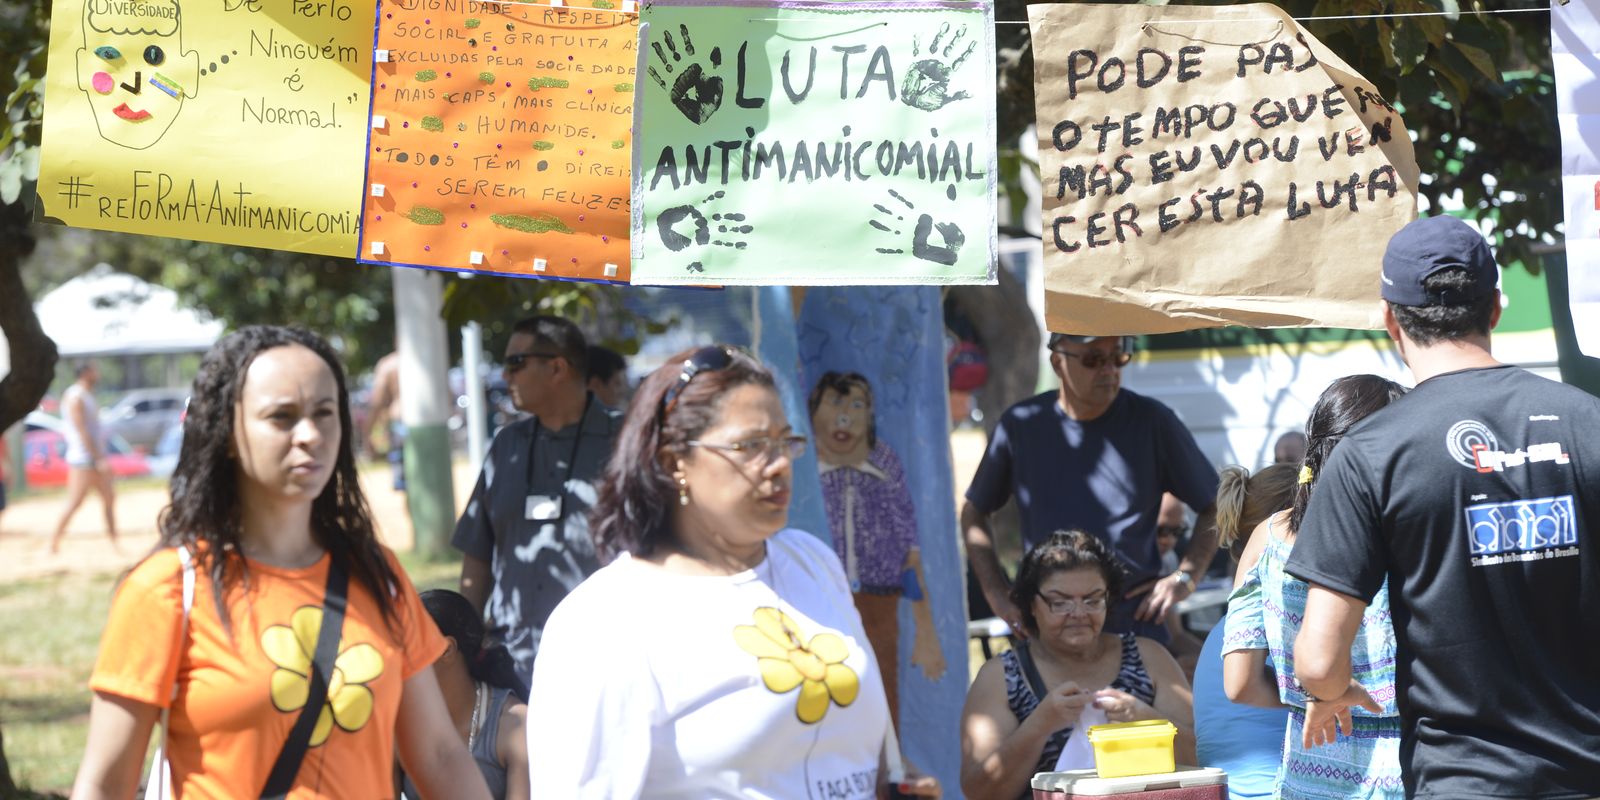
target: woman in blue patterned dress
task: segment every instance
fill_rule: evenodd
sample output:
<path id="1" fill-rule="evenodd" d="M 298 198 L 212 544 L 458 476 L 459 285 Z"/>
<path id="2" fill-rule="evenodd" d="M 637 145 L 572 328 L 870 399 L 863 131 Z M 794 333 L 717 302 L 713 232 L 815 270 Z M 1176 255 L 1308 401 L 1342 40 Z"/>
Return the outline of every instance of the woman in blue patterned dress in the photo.
<path id="1" fill-rule="evenodd" d="M 1290 710 L 1277 781 L 1281 800 L 1354 800 L 1404 798 L 1400 764 L 1400 722 L 1395 703 L 1396 646 L 1386 585 L 1368 606 L 1352 649 L 1352 673 L 1378 704 L 1378 711 L 1354 708 L 1351 727 L 1331 743 L 1312 748 L 1304 747 L 1302 737 L 1309 699 L 1295 679 L 1292 646 L 1305 610 L 1308 585 L 1283 570 L 1297 535 L 1316 536 L 1316 530 L 1299 531 L 1317 475 L 1340 439 L 1358 422 L 1399 398 L 1406 391 L 1394 382 L 1372 375 L 1355 375 L 1336 380 L 1320 395 L 1307 423 L 1308 448 L 1291 509 L 1270 516 L 1252 538 L 1252 548 L 1260 541 L 1263 550 L 1255 566 L 1230 598 L 1223 643 L 1225 688 L 1234 701 L 1258 695 L 1264 683 Z"/>
<path id="2" fill-rule="evenodd" d="M 1102 709 L 1110 722 L 1166 718 L 1178 728 L 1175 757 L 1180 764 L 1195 763 L 1191 690 L 1178 664 L 1162 645 L 1146 638 L 1103 632 L 1108 599 L 1121 597 L 1122 568 L 1103 541 L 1081 531 L 1059 532 L 1024 556 L 1010 595 L 1021 612 L 1027 641 L 984 664 L 971 686 L 963 713 L 961 783 L 965 796 L 979 798 L 1031 797 L 1031 778 L 1036 772 L 1052 772 L 1083 710 L 1092 704 Z"/>

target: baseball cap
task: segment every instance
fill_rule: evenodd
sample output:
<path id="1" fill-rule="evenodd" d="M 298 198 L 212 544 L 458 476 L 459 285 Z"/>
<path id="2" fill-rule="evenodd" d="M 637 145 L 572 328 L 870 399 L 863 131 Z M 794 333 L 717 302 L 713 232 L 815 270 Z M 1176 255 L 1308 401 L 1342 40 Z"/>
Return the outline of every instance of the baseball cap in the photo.
<path id="1" fill-rule="evenodd" d="M 1406 225 L 1390 239 L 1382 261 L 1381 297 L 1392 304 L 1415 307 L 1466 304 L 1490 294 L 1496 289 L 1498 269 L 1488 244 L 1479 232 L 1455 216 L 1441 215 L 1421 218 Z M 1427 292 L 1422 284 L 1427 278 L 1444 269 L 1454 267 L 1465 268 L 1473 279 L 1473 286 L 1463 291 Z"/>

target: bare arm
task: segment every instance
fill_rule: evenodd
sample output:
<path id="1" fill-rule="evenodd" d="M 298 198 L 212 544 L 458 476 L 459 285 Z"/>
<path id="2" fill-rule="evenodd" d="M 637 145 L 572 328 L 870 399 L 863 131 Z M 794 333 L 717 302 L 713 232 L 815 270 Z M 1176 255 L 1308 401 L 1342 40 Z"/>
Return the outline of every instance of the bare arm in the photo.
<path id="1" fill-rule="evenodd" d="M 1167 719 L 1178 729 L 1174 745 L 1176 761 L 1180 764 L 1196 764 L 1197 760 L 1193 715 L 1193 697 L 1192 690 L 1178 663 L 1163 646 L 1152 640 L 1140 638 L 1138 642 L 1141 659 L 1152 678 L 1156 689 L 1153 706 L 1145 706 L 1149 713 L 1141 715 L 1136 714 L 1134 719 Z"/>
<path id="2" fill-rule="evenodd" d="M 460 593 L 471 603 L 481 616 L 493 586 L 493 576 L 488 562 L 469 555 L 464 555 L 460 580 Z"/>
<path id="3" fill-rule="evenodd" d="M 1223 676 L 1225 693 L 1232 702 L 1264 708 L 1279 708 L 1283 707 L 1273 671 L 1267 661 L 1267 651 L 1262 649 L 1232 651 L 1223 656 Z"/>
<path id="4" fill-rule="evenodd" d="M 498 741 L 498 755 L 500 762 L 506 769 L 506 794 L 504 800 L 530 800 L 531 785 L 526 740 L 526 705 L 515 703 L 506 707 L 501 718 Z"/>
<path id="5" fill-rule="evenodd" d="M 1219 536 L 1215 523 L 1216 517 L 1216 507 L 1214 502 L 1199 512 L 1189 547 L 1180 562 L 1180 570 L 1187 572 L 1193 577 L 1196 583 L 1201 579 L 1211 563 L 1218 548 Z"/>
<path id="6" fill-rule="evenodd" d="M 1335 698 L 1341 696 L 1349 686 L 1351 678 L 1351 647 L 1367 606 L 1366 602 L 1313 583 L 1309 590 L 1304 620 L 1295 642 L 1295 671 L 1297 679 L 1313 698 Z"/>
<path id="7" fill-rule="evenodd" d="M 1075 723 L 1082 710 L 1092 699 L 1092 695 L 1069 682 L 1054 689 L 1027 719 L 1019 723 L 1007 704 L 1003 663 L 997 657 L 984 665 L 969 691 L 961 720 L 961 755 L 960 780 L 962 791 L 967 797 L 996 798 L 1017 796 L 1028 788 L 1039 758 L 1048 739 L 1055 731 Z"/>
<path id="8" fill-rule="evenodd" d="M 96 692 L 91 702 L 88 739 L 71 794 L 72 800 L 132 800 L 138 788 L 149 738 L 160 715 L 159 707 L 108 694 Z"/>
<path id="9" fill-rule="evenodd" d="M 1146 584 L 1149 591 L 1134 614 L 1136 619 L 1162 623 L 1170 609 L 1192 593 L 1211 561 L 1218 547 L 1218 534 L 1215 524 L 1215 503 L 1200 511 L 1189 548 L 1180 562 L 1179 571 L 1189 574 L 1192 579 L 1186 589 L 1174 575 L 1163 576 L 1152 584 Z M 1135 589 L 1126 596 L 1136 596 L 1143 589 Z"/>
<path id="10" fill-rule="evenodd" d="M 995 551 L 993 531 L 989 515 L 978 510 L 969 500 L 962 504 L 960 517 L 968 559 L 986 600 L 997 616 L 1006 621 L 1018 637 L 1027 636 L 1021 625 L 1021 613 L 1009 598 L 1010 583 L 1001 566 Z"/>
<path id="11" fill-rule="evenodd" d="M 452 722 L 431 666 L 405 680 L 397 724 L 396 739 L 402 763 L 424 800 L 447 798 L 468 798 L 472 800 L 492 800 L 483 777 Z"/>

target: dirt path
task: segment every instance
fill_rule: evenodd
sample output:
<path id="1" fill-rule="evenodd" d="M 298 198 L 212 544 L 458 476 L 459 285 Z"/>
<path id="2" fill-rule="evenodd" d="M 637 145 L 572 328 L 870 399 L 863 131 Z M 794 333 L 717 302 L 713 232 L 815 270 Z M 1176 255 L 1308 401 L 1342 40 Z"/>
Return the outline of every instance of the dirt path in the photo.
<path id="1" fill-rule="evenodd" d="M 0 582 L 29 578 L 122 571 L 133 564 L 156 544 L 156 517 L 169 500 L 166 486 L 141 486 L 132 489 L 119 486 L 115 503 L 119 528 L 119 547 L 113 548 L 105 534 L 102 509 L 98 496 L 91 494 L 71 521 L 59 555 L 48 554 L 48 539 L 58 520 L 65 495 L 57 493 L 14 500 L 0 515 Z M 396 550 L 409 550 L 412 545 L 412 532 L 403 495 L 392 490 L 387 466 L 373 465 L 360 471 L 362 484 L 384 542 Z M 457 513 L 464 507 L 477 475 L 475 468 L 458 459 L 453 467 Z"/>

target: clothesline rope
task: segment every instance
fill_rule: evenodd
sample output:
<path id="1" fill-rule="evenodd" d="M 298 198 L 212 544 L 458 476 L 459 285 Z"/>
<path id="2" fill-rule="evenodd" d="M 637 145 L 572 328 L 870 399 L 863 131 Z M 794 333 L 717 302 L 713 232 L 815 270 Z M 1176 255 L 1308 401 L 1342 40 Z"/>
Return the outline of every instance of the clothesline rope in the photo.
<path id="1" fill-rule="evenodd" d="M 1460 16 L 1483 14 L 1508 14 L 1538 12 L 1548 13 L 1551 9 L 1542 6 L 1524 8 L 1479 10 L 1455 12 L 1412 12 L 1352 15 L 1298 17 L 1290 18 L 1298 22 L 1315 22 L 1415 17 Z M 1195 20 L 1160 20 L 1160 25 L 1191 24 L 1280 22 L 1280 18 L 1218 18 Z M 753 18 L 748 21 L 782 21 L 794 23 L 825 23 L 833 20 L 788 18 Z M 995 25 L 1028 25 L 1028 20 L 996 20 Z"/>

